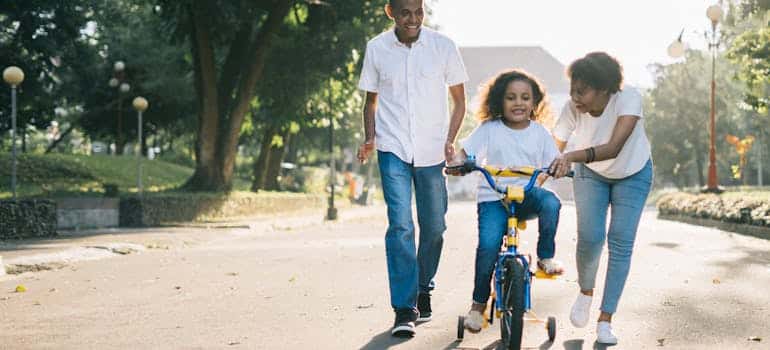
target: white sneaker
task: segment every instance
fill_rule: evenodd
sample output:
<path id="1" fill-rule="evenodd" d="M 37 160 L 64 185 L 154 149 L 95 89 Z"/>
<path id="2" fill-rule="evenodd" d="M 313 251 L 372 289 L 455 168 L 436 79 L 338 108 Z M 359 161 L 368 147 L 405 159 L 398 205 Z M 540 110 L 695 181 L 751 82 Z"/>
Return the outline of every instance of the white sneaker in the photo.
<path id="1" fill-rule="evenodd" d="M 465 318 L 464 321 L 464 327 L 470 331 L 474 333 L 480 331 L 483 325 L 483 316 L 481 312 L 473 310 L 471 310 Z"/>
<path id="2" fill-rule="evenodd" d="M 618 343 L 618 339 L 614 334 L 610 323 L 605 321 L 601 321 L 597 323 L 597 342 L 603 344 L 614 345 Z"/>
<path id="3" fill-rule="evenodd" d="M 590 309 L 592 301 L 592 296 L 588 296 L 582 293 L 578 293 L 578 296 L 573 305 L 571 311 L 570 316 L 570 320 L 573 325 L 578 328 L 583 328 L 588 324 L 589 320 Z"/>

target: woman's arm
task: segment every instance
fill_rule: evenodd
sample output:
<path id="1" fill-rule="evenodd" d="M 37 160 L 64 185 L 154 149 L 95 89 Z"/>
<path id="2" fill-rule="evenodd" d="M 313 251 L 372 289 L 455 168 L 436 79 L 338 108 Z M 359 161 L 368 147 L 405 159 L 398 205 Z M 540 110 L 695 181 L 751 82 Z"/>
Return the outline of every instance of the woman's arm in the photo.
<path id="1" fill-rule="evenodd" d="M 551 165 L 550 170 L 557 178 L 565 175 L 571 168 L 571 162 L 585 163 L 589 161 L 600 161 L 615 158 L 620 152 L 633 131 L 636 124 L 640 118 L 637 116 L 627 115 L 619 116 L 609 142 L 601 145 L 574 151 L 564 154 L 555 160 Z M 556 139 L 557 146 L 561 151 L 567 143 Z"/>

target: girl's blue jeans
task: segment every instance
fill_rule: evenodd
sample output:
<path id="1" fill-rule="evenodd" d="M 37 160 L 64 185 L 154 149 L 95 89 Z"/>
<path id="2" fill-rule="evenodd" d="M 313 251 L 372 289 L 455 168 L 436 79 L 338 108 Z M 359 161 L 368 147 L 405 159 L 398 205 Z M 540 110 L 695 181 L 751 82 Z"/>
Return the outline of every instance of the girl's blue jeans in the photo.
<path id="1" fill-rule="evenodd" d="M 435 286 L 434 279 L 438 266 L 443 244 L 443 234 L 446 229 L 445 216 L 447 209 L 447 198 L 446 179 L 443 173 L 444 163 L 427 167 L 415 167 L 389 152 L 378 151 L 379 168 L 388 215 L 388 227 L 385 239 L 386 253 L 391 300 L 391 304 L 394 309 L 416 309 L 417 293 L 429 293 Z M 415 248 L 415 229 L 412 217 L 412 185 L 414 190 L 419 228 L 419 246 Z"/>
<path id="2" fill-rule="evenodd" d="M 500 200 L 477 203 L 479 239 L 476 254 L 473 301 L 477 303 L 486 303 L 490 294 L 490 285 L 492 276 L 501 246 L 503 237 L 507 230 L 508 213 Z M 520 220 L 526 220 L 538 218 L 539 230 L 537 249 L 537 255 L 540 260 L 555 257 L 555 235 L 558 224 L 561 205 L 559 198 L 552 192 L 535 186 L 527 195 L 522 203 L 516 205 L 516 214 Z"/>
<path id="3" fill-rule="evenodd" d="M 608 179 L 598 174 L 582 164 L 576 164 L 573 184 L 578 223 L 578 237 L 576 259 L 578 274 L 578 282 L 581 290 L 590 290 L 594 288 L 600 258 L 606 239 L 608 248 L 609 257 L 602 301 L 600 309 L 611 314 L 615 312 L 629 272 L 632 253 L 639 221 L 651 187 L 653 175 L 652 162 L 648 161 L 640 171 L 624 179 Z M 608 230 L 606 224 L 608 208 L 610 212 L 610 221 Z"/>

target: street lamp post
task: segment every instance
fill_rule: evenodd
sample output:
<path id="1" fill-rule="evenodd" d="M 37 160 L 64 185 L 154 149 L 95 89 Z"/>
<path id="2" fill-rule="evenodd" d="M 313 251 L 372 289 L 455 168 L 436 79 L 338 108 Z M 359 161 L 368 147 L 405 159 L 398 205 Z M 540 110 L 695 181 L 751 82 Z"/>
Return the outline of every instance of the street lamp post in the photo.
<path id="1" fill-rule="evenodd" d="M 711 82 L 710 87 L 711 91 L 710 98 L 710 132 L 709 161 L 707 185 L 703 192 L 718 193 L 723 192 L 718 186 L 716 164 L 715 137 L 715 92 L 716 88 L 715 77 L 715 64 L 719 42 L 716 34 L 717 30 L 717 26 L 723 15 L 723 9 L 718 4 L 710 6 L 707 10 L 707 17 L 711 20 L 712 26 L 712 35 L 708 45 L 709 48 L 712 53 L 712 61 Z"/>
<path id="2" fill-rule="evenodd" d="M 16 138 L 16 122 L 17 106 L 16 101 L 17 87 L 24 79 L 24 73 L 20 68 L 13 66 L 6 68 L 3 72 L 3 80 L 11 86 L 12 114 L 11 112 L 12 128 L 12 174 L 11 179 L 12 197 L 14 201 L 17 199 L 17 161 Z"/>
<path id="3" fill-rule="evenodd" d="M 724 12 L 720 5 L 716 4 L 711 6 L 707 9 L 706 14 L 711 22 L 712 28 L 711 37 L 709 38 L 708 47 L 712 55 L 712 63 L 710 93 L 710 120 L 709 127 L 710 131 L 709 142 L 709 164 L 708 169 L 707 186 L 701 191 L 711 193 L 720 193 L 724 191 L 718 186 L 718 182 L 716 164 L 716 150 L 715 143 L 716 139 L 715 130 L 715 95 L 716 91 L 715 74 L 715 65 L 719 43 L 717 35 L 717 26 L 722 17 Z M 681 32 L 677 40 L 670 44 L 668 48 L 668 54 L 675 59 L 684 56 L 685 52 L 685 46 L 682 41 L 682 35 L 684 31 Z"/>
<path id="4" fill-rule="evenodd" d="M 113 66 L 114 76 L 109 82 L 109 86 L 118 89 L 118 109 L 116 153 L 122 154 L 123 139 L 123 135 L 122 131 L 123 127 L 122 108 L 122 104 L 123 94 L 130 92 L 130 85 L 124 81 L 125 79 L 125 63 L 122 61 L 116 61 Z"/>
<path id="5" fill-rule="evenodd" d="M 137 184 L 138 194 L 141 195 L 143 190 L 142 181 L 142 160 L 143 156 L 142 149 L 142 115 L 144 111 L 148 108 L 148 102 L 144 97 L 138 96 L 133 101 L 133 106 L 136 110 L 138 114 L 138 145 L 139 149 L 137 153 L 137 169 L 138 167 Z"/>
<path id="6" fill-rule="evenodd" d="M 329 205 L 326 217 L 327 220 L 337 220 L 337 210 L 334 205 L 335 187 L 335 169 L 334 146 L 334 120 L 331 106 L 332 106 L 331 86 L 328 94 L 329 118 L 329 143 L 330 165 L 330 190 Z"/>

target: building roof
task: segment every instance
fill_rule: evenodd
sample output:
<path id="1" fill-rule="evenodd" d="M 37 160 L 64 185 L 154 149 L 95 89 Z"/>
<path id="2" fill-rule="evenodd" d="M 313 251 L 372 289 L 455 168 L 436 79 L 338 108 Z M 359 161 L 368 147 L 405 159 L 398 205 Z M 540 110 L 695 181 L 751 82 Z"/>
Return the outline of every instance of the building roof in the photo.
<path id="1" fill-rule="evenodd" d="M 547 93 L 552 94 L 569 94 L 569 84 L 565 74 L 565 66 L 543 48 L 538 46 L 530 47 L 460 47 L 459 49 L 464 61 L 470 80 L 466 86 L 467 95 L 472 99 L 477 95 L 479 86 L 495 76 L 503 70 L 514 68 L 520 68 L 536 76 L 545 86 Z"/>

